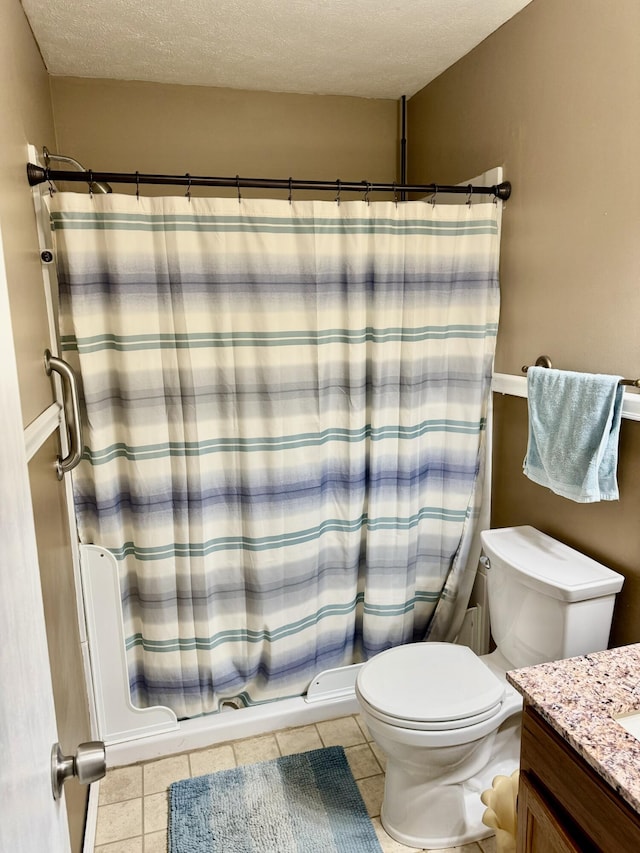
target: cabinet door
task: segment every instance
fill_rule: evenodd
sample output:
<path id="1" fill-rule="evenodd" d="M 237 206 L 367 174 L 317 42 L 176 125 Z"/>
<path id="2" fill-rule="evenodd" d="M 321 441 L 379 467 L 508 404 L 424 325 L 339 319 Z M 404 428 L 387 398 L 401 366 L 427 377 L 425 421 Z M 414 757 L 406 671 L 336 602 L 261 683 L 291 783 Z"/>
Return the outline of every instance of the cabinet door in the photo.
<path id="1" fill-rule="evenodd" d="M 533 821 L 533 834 L 545 831 L 549 823 L 559 829 L 564 846 L 559 842 L 550 843 L 549 850 L 577 850 L 581 853 L 640 853 L 640 817 L 611 786 L 606 783 L 569 744 L 558 735 L 531 706 L 525 704 L 521 745 L 521 772 L 523 799 L 518 808 L 519 828 L 522 834 L 519 851 L 538 849 L 525 844 L 526 823 Z M 547 813 L 546 822 L 542 815 L 543 810 Z"/>
<path id="2" fill-rule="evenodd" d="M 587 853 L 598 849 L 590 845 L 585 848 L 585 841 L 574 839 L 550 804 L 546 802 L 527 773 L 521 773 L 519 781 L 518 802 L 518 853 Z"/>

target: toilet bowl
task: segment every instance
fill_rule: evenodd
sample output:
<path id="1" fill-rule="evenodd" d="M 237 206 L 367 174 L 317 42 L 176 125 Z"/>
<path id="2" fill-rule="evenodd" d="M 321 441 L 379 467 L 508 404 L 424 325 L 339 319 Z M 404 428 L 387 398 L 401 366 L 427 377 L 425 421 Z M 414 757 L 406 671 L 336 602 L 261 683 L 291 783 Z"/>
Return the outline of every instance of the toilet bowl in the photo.
<path id="1" fill-rule="evenodd" d="M 457 846 L 491 833 L 481 822 L 484 809 L 479 796 L 490 784 L 496 772 L 511 772 L 518 766 L 519 744 L 519 720 L 513 719 L 522 709 L 522 697 L 467 647 L 444 643 L 426 643 L 402 646 L 379 654 L 362 669 L 356 683 L 356 693 L 364 720 L 374 740 L 386 755 L 385 795 L 381 815 L 382 823 L 389 835 L 407 846 L 435 848 Z"/>
<path id="2" fill-rule="evenodd" d="M 506 671 L 516 667 L 606 648 L 616 592 L 622 587 L 623 577 L 528 526 L 486 532 L 481 535 L 489 566 L 487 577 L 492 628 L 498 648 L 491 654 L 479 657 L 469 648 L 449 643 L 414 643 L 383 651 L 361 667 L 355 684 L 362 715 L 372 737 L 386 756 L 385 790 L 380 820 L 388 834 L 406 846 L 435 849 L 457 846 L 488 836 L 492 831 L 481 822 L 484 809 L 480 796 L 496 775 L 509 775 L 518 767 L 522 697 L 506 682 Z"/>

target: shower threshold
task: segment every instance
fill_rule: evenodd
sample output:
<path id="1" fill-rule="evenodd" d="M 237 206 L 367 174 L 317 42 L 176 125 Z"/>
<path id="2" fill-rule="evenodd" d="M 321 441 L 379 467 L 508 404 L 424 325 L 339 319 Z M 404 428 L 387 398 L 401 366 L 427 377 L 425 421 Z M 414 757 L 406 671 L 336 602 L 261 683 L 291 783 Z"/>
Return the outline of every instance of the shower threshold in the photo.
<path id="1" fill-rule="evenodd" d="M 314 680 L 310 688 L 311 698 L 307 696 L 292 697 L 238 709 L 227 708 L 220 713 L 179 721 L 174 730 L 151 734 L 141 733 L 140 737 L 117 743 L 106 744 L 108 767 L 124 765 L 148 760 L 214 745 L 228 741 L 264 734 L 288 728 L 308 725 L 326 720 L 357 713 L 359 709 L 354 687 L 359 664 L 321 672 Z"/>

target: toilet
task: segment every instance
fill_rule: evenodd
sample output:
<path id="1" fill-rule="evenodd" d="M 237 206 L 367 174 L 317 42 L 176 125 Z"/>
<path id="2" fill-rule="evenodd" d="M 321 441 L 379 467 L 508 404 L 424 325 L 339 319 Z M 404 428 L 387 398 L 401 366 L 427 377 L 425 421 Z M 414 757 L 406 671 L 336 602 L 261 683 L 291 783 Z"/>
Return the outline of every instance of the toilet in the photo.
<path id="1" fill-rule="evenodd" d="M 381 652 L 361 667 L 356 680 L 356 696 L 372 738 L 387 758 L 381 821 L 387 833 L 402 844 L 419 848 L 441 849 L 476 841 L 492 833 L 481 821 L 484 808 L 479 795 L 491 785 L 495 775 L 509 775 L 518 767 L 522 698 L 506 680 L 507 670 L 607 649 L 616 593 L 622 588 L 624 577 L 528 525 L 484 531 L 482 535 L 492 633 L 496 650 L 479 658 L 470 648 L 449 643 L 428 642 L 403 645 Z"/>

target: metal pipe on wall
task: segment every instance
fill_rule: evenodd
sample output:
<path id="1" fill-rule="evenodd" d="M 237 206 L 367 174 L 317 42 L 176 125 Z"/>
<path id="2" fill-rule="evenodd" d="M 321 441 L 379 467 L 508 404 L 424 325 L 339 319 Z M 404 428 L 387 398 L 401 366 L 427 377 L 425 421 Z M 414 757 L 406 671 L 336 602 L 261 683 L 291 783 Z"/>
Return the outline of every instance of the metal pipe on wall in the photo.
<path id="1" fill-rule="evenodd" d="M 400 150 L 400 184 L 405 185 L 407 181 L 407 100 L 405 94 L 401 98 L 401 127 Z M 406 201 L 406 193 L 403 189 L 401 193 L 401 201 Z"/>

